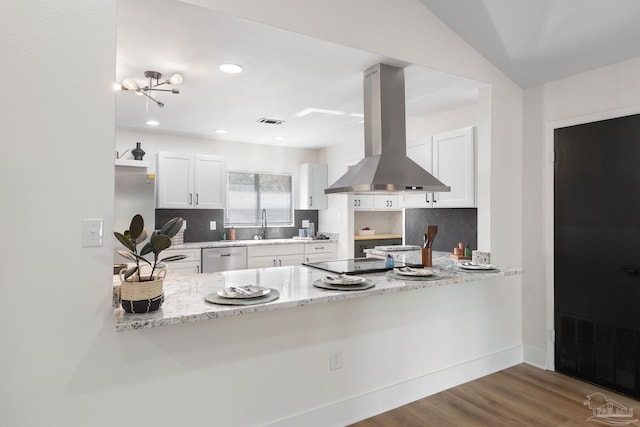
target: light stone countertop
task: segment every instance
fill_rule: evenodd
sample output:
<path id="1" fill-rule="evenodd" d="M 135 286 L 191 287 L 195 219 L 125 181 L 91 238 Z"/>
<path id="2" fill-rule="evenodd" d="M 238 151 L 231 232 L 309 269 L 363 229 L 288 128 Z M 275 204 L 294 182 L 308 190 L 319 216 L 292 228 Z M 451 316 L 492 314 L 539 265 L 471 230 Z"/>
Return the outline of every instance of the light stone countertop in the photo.
<path id="1" fill-rule="evenodd" d="M 464 272 L 454 268 L 447 252 L 433 252 L 434 272 L 443 277 L 438 280 L 425 281 L 388 279 L 384 273 L 362 274 L 369 280 L 375 283 L 375 287 L 359 291 L 335 291 L 316 288 L 311 283 L 331 274 L 325 271 L 305 266 L 276 267 L 167 277 L 164 284 L 165 302 L 159 310 L 146 314 L 129 314 L 119 307 L 114 309 L 115 326 L 118 332 L 172 325 L 184 323 L 302 306 L 391 293 L 522 274 L 522 269 L 499 267 L 499 272 Z M 218 305 L 206 302 L 204 296 L 229 286 L 241 286 L 249 284 L 254 284 L 279 290 L 279 298 L 271 302 L 247 306 L 236 306 Z M 400 256 L 408 261 L 420 259 L 419 251 L 408 251 Z M 114 275 L 114 285 L 120 282 Z"/>

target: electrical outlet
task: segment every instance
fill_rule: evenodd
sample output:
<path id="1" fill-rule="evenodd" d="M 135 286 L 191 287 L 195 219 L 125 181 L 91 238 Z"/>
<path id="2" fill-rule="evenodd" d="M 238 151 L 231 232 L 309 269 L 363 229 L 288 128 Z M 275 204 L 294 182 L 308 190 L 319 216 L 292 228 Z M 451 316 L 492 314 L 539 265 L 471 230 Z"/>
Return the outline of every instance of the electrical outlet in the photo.
<path id="1" fill-rule="evenodd" d="M 183 224 L 181 230 L 182 231 L 186 230 L 187 226 L 187 220 L 183 220 Z"/>
<path id="2" fill-rule="evenodd" d="M 211 231 L 216 230 L 216 221 L 210 221 L 210 229 Z"/>
<path id="3" fill-rule="evenodd" d="M 334 370 L 341 369 L 342 367 L 342 353 L 341 349 L 334 349 L 330 350 L 330 367 L 329 365 L 330 370 Z"/>

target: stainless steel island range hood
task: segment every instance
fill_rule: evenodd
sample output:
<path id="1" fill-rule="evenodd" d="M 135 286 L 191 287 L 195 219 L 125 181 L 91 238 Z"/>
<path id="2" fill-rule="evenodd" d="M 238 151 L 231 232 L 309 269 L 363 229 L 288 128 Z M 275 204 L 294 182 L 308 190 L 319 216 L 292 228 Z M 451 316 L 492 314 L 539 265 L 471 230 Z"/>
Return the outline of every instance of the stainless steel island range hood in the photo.
<path id="1" fill-rule="evenodd" d="M 384 64 L 377 64 L 364 71 L 364 99 L 365 157 L 327 189 L 324 194 L 341 193 L 382 193 L 405 192 L 449 192 L 450 188 L 437 179 L 406 156 L 406 131 L 404 69 Z"/>

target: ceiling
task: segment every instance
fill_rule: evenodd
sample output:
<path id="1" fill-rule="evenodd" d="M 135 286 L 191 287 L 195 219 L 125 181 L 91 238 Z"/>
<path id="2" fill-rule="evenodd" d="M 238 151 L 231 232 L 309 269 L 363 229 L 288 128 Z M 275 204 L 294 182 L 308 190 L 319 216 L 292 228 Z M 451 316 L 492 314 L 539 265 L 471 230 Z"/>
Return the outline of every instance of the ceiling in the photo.
<path id="1" fill-rule="evenodd" d="M 116 124 L 117 128 L 172 133 L 224 140 L 305 148 L 316 148 L 347 142 L 361 142 L 363 138 L 362 74 L 365 69 L 379 62 L 405 67 L 407 108 L 407 123 L 474 103 L 481 83 L 252 22 L 173 0 L 118 0 L 117 82 L 131 77 L 143 86 L 145 70 L 160 71 L 166 78 L 178 71 L 185 77 L 179 95 L 162 93 L 156 97 L 166 104 L 162 109 L 129 91 L 116 93 Z M 640 0 L 419 0 L 432 12 L 519 85 L 525 88 L 640 56 L 640 26 L 635 23 L 640 14 Z M 220 72 L 217 65 L 229 62 L 243 65 L 244 73 L 231 75 Z M 299 118 L 295 114 L 307 108 L 340 111 L 342 116 L 315 112 Z M 256 122 L 261 118 L 284 120 L 282 125 L 270 125 Z M 160 121 L 160 126 L 151 128 L 144 123 L 151 118 Z M 227 130 L 223 136 L 215 133 L 216 129 Z M 276 136 L 286 137 L 283 141 L 274 140 Z"/>
<path id="2" fill-rule="evenodd" d="M 636 0 L 420 0 L 426 7 L 466 41 L 519 85 L 526 88 L 640 56 L 640 1 Z"/>
<path id="3" fill-rule="evenodd" d="M 222 140 L 305 148 L 318 148 L 341 143 L 362 143 L 364 137 L 362 80 L 364 69 L 381 62 L 405 68 L 407 122 L 475 103 L 481 83 L 381 56 L 244 20 L 173 0 L 118 0 L 118 11 L 116 79 L 120 84 L 126 78 L 132 78 L 141 86 L 145 84 L 144 70 L 160 71 L 166 79 L 178 71 L 184 76 L 184 83 L 172 87 L 179 88 L 181 94 L 161 93 L 156 97 L 166 105 L 163 109 L 132 92 L 116 92 L 116 124 L 118 128 L 189 135 Z M 217 67 L 223 63 L 235 63 L 245 67 L 241 74 L 223 74 Z M 308 108 L 340 111 L 344 115 L 333 115 L 315 112 L 297 118 L 296 113 Z M 284 120 L 284 124 L 272 125 L 256 122 L 261 118 Z M 151 128 L 144 123 L 150 119 L 157 120 L 161 125 Z M 223 129 L 228 132 L 223 135 L 216 134 L 215 129 Z M 284 140 L 274 140 L 275 136 L 284 136 Z"/>

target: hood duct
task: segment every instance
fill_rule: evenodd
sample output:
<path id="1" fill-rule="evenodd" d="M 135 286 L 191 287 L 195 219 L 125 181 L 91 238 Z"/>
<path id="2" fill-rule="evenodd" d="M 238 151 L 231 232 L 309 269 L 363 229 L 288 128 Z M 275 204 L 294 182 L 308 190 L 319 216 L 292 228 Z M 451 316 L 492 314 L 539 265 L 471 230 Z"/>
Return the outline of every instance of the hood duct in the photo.
<path id="1" fill-rule="evenodd" d="M 340 193 L 373 193 L 412 192 L 449 192 L 451 189 L 406 156 L 406 131 L 404 69 L 384 64 L 378 64 L 364 71 L 364 97 L 365 157 L 332 185 L 325 190 L 325 194 Z"/>

